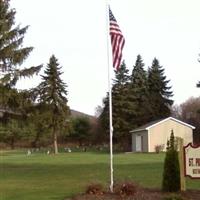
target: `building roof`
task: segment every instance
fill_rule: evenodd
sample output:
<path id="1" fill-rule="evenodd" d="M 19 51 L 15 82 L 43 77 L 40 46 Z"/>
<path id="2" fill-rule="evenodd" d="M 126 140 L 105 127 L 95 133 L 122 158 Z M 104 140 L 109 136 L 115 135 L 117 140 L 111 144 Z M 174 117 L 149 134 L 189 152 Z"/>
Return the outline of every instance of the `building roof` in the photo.
<path id="1" fill-rule="evenodd" d="M 195 129 L 195 127 L 191 125 L 177 119 L 172 117 L 167 117 L 169 118 L 166 118 L 150 122 L 146 124 L 135 129 L 130 131 L 130 133 L 132 133 L 140 131 L 148 130 L 153 127 L 168 120 L 172 120 L 177 122 L 181 124 L 189 127 L 193 129 Z"/>

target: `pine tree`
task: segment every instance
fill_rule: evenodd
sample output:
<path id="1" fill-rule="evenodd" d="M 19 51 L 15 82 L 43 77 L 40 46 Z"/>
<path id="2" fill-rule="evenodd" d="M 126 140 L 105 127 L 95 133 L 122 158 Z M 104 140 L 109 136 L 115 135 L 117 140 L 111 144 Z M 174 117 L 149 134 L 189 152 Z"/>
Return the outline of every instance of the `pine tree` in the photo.
<path id="1" fill-rule="evenodd" d="M 1 139 L 7 142 L 10 142 L 13 147 L 14 142 L 23 137 L 25 131 L 25 127 L 23 122 L 25 121 L 24 117 L 27 108 L 30 104 L 28 91 L 19 91 L 15 86 L 20 77 L 30 77 L 34 74 L 39 72 L 42 66 L 31 67 L 29 68 L 24 68 L 21 66 L 28 56 L 33 49 L 33 47 L 23 47 L 24 36 L 28 29 L 28 26 L 23 27 L 21 28 L 20 26 L 15 24 L 15 17 L 16 11 L 10 8 L 10 0 L 0 0 L 0 95 L 0 107 L 5 112 L 1 118 L 1 124 L 2 130 L 0 134 Z"/>
<path id="2" fill-rule="evenodd" d="M 103 138 L 107 141 L 109 137 L 109 94 L 108 92 L 105 98 L 103 98 L 103 103 L 102 101 L 103 106 L 102 107 L 102 111 L 98 118 L 102 128 L 103 132 L 101 133 L 101 137 Z"/>
<path id="3" fill-rule="evenodd" d="M 162 185 L 162 190 L 166 192 L 176 192 L 180 190 L 180 169 L 178 157 L 178 154 L 175 143 L 175 139 L 173 131 L 173 129 L 171 133 L 170 139 L 167 143 L 167 150 L 165 159 L 164 164 L 163 178 Z"/>
<path id="4" fill-rule="evenodd" d="M 49 114 L 49 109 L 48 105 L 34 103 L 34 104 L 31 111 L 29 111 L 28 122 L 28 124 L 31 130 L 29 131 L 31 138 L 31 146 L 34 148 L 40 147 L 42 145 L 51 144 L 51 126 L 49 126 L 50 117 Z"/>
<path id="5" fill-rule="evenodd" d="M 79 141 L 79 145 L 82 146 L 83 144 L 84 143 L 89 144 L 91 139 L 91 125 L 89 119 L 90 118 L 84 117 L 77 117 L 72 119 L 72 126 L 71 137 L 75 139 L 77 140 L 75 141 Z"/>
<path id="6" fill-rule="evenodd" d="M 22 47 L 23 42 L 25 33 L 27 32 L 28 26 L 22 27 L 21 29 L 19 25 L 15 26 L 15 17 L 16 11 L 13 9 L 8 8 L 10 7 L 9 0 L 0 0 L 0 21 L 1 19 L 0 28 L 0 79 L 0 84 L 6 85 L 9 86 L 14 86 L 19 78 L 21 77 L 32 76 L 32 75 L 40 70 L 41 66 L 34 67 L 21 69 L 19 67 L 25 60 L 33 49 L 33 47 Z"/>
<path id="7" fill-rule="evenodd" d="M 123 61 L 119 69 L 117 70 L 115 70 L 115 79 L 113 80 L 113 84 L 119 87 L 120 89 L 122 86 L 126 86 L 126 85 L 128 82 L 130 78 L 129 75 L 129 71 L 126 66 L 125 61 Z"/>
<path id="8" fill-rule="evenodd" d="M 173 100 L 171 100 L 172 95 L 173 97 L 173 92 L 171 91 L 171 87 L 169 86 L 168 85 L 170 81 L 168 80 L 166 80 L 166 76 L 164 74 L 164 69 L 160 65 L 158 59 L 154 58 L 152 65 L 149 69 L 148 72 L 148 83 L 149 99 L 149 103 L 151 107 L 151 112 L 150 116 L 151 120 L 156 120 L 162 118 L 167 117 L 171 114 L 170 107 L 172 106 L 173 102 Z"/>
<path id="9" fill-rule="evenodd" d="M 24 36 L 29 26 L 22 27 L 21 29 L 19 25 L 15 25 L 15 17 L 16 11 L 10 8 L 9 0 L 0 0 L 0 89 L 1 93 L 0 100 L 0 107 L 2 108 L 16 110 L 18 109 L 17 105 L 21 102 L 17 102 L 19 93 L 20 93 L 15 87 L 16 84 L 20 77 L 31 77 L 34 73 L 38 73 L 42 66 L 33 67 L 29 68 L 21 68 L 21 66 L 30 53 L 33 49 L 33 47 L 23 47 Z"/>
<path id="10" fill-rule="evenodd" d="M 3 87 L 0 88 L 3 89 L 8 90 L 7 97 L 3 96 L 1 98 L 5 100 L 3 106 L 7 106 L 2 108 L 2 103 L 0 106 L 3 111 L 3 113 L 1 117 L 0 118 L 0 125 L 1 129 L 0 134 L 0 141 L 11 145 L 12 149 L 14 146 L 15 142 L 16 142 L 25 138 L 30 139 L 32 136 L 31 132 L 27 130 L 30 126 L 26 123 L 28 122 L 29 114 L 28 115 L 29 110 L 32 105 L 32 101 L 31 101 L 29 92 L 25 90 L 21 91 L 16 90 L 18 89 L 12 88 L 10 89 Z M 31 125 L 33 121 L 31 121 L 30 125 Z"/>
<path id="11" fill-rule="evenodd" d="M 115 71 L 115 77 L 113 85 L 112 93 L 113 113 L 113 123 L 114 133 L 113 131 L 114 138 L 117 142 L 121 144 L 124 150 L 128 150 L 128 146 L 127 145 L 130 140 L 128 133 L 130 129 L 129 125 L 129 121 L 128 117 L 130 109 L 129 103 L 126 97 L 128 90 L 128 83 L 130 78 L 129 75 L 129 71 L 126 66 L 125 62 L 123 62 L 118 70 Z"/>
<path id="12" fill-rule="evenodd" d="M 124 146 L 125 142 L 127 139 L 127 134 L 129 130 L 129 125 L 127 117 L 128 117 L 129 107 L 128 100 L 127 102 L 126 96 L 128 88 L 127 86 L 129 79 L 129 74 L 128 76 L 129 71 L 126 67 L 124 60 L 119 69 L 115 71 L 115 79 L 113 80 L 112 93 L 112 98 L 113 128 L 114 128 L 113 137 L 114 142 L 117 142 Z M 104 106 L 101 116 L 100 114 L 100 119 L 102 126 L 107 134 L 108 136 L 109 132 L 109 95 L 108 93 L 106 97 L 103 102 Z"/>
<path id="13" fill-rule="evenodd" d="M 60 76 L 62 75 L 61 68 L 58 63 L 56 58 L 53 54 L 50 58 L 49 62 L 44 72 L 45 75 L 42 75 L 42 81 L 38 87 L 39 96 L 39 101 L 42 106 L 43 107 L 47 107 L 47 108 L 49 115 L 48 123 L 52 131 L 53 138 L 54 142 L 54 151 L 56 155 L 58 152 L 57 140 L 57 136 L 61 131 L 62 128 L 66 125 L 66 121 L 69 114 L 69 108 L 67 105 L 68 100 L 67 99 L 67 85 L 62 81 Z"/>
<path id="14" fill-rule="evenodd" d="M 22 125 L 21 125 L 19 120 L 17 119 L 10 119 L 8 124 L 7 122 L 5 127 L 5 125 L 1 120 L 0 127 L 0 141 L 10 145 L 11 149 L 14 149 L 16 141 L 22 138 L 23 134 L 23 130 Z"/>
<path id="15" fill-rule="evenodd" d="M 144 64 L 141 56 L 139 55 L 138 54 L 135 65 L 133 68 L 133 69 L 129 86 L 129 90 L 127 96 L 128 101 L 130 102 L 132 107 L 130 111 L 131 111 L 129 118 L 131 123 L 133 127 L 132 128 L 139 126 L 148 122 L 148 116 L 147 114 L 149 109 L 148 104 L 148 96 L 147 79 L 147 75 L 145 70 L 144 69 Z"/>

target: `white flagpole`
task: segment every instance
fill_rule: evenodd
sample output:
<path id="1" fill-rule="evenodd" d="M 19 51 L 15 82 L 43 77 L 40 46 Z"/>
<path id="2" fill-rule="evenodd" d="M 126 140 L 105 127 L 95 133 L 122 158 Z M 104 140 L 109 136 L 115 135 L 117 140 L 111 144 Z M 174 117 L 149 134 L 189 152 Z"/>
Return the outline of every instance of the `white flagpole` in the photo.
<path id="1" fill-rule="evenodd" d="M 107 36 L 107 53 L 108 71 L 108 79 L 109 97 L 109 118 L 110 136 L 110 191 L 113 192 L 113 126 L 112 121 L 113 123 L 112 116 L 112 95 L 111 78 L 111 70 L 113 67 L 111 65 L 111 60 L 110 56 L 111 54 L 110 47 L 111 41 L 110 43 L 109 21 L 109 6 L 107 2 L 106 5 L 106 12 Z"/>

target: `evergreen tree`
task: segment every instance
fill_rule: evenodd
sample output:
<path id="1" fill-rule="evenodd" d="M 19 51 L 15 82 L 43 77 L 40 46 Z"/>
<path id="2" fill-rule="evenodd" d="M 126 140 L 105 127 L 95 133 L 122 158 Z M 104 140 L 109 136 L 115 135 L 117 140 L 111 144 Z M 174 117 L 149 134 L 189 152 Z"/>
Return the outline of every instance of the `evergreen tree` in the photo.
<path id="1" fill-rule="evenodd" d="M 163 179 L 162 183 L 162 187 L 163 191 L 168 192 L 176 192 L 180 190 L 180 168 L 179 164 L 177 148 L 176 147 L 174 134 L 172 129 L 170 139 L 167 143 L 167 150 L 165 159 L 164 164 Z"/>
<path id="2" fill-rule="evenodd" d="M 113 113 L 113 129 L 114 127 L 113 137 L 116 142 L 121 143 L 122 146 L 124 150 L 128 150 L 128 141 L 130 141 L 129 134 L 126 133 L 128 133 L 130 129 L 129 125 L 129 121 L 128 117 L 130 109 L 129 103 L 126 97 L 128 90 L 128 83 L 130 78 L 129 75 L 129 71 L 126 66 L 125 62 L 123 62 L 119 69 L 115 71 L 115 77 L 112 92 Z"/>
<path id="3" fill-rule="evenodd" d="M 9 0 L 0 0 L 0 93 L 1 91 L 0 100 L 0 108 L 2 108 L 9 113 L 11 113 L 10 111 L 18 113 L 21 112 L 25 113 L 23 107 L 27 101 L 24 99 L 25 95 L 24 94 L 28 91 L 20 91 L 15 88 L 15 86 L 20 77 L 31 77 L 34 73 L 38 73 L 41 68 L 41 66 L 26 68 L 22 68 L 21 66 L 28 56 L 33 49 L 33 47 L 23 47 L 24 36 L 28 28 L 28 25 L 22 28 L 18 25 L 15 25 L 15 16 L 16 12 L 14 9 L 10 9 L 10 5 Z M 6 119 L 0 118 L 5 121 L 6 120 L 9 124 L 9 116 L 5 114 Z M 10 114 L 10 119 L 13 118 Z M 19 116 L 18 114 L 14 117 Z"/>
<path id="4" fill-rule="evenodd" d="M 31 126 L 31 130 L 28 132 L 31 133 L 31 146 L 34 148 L 44 146 L 52 143 L 51 134 L 51 129 L 49 125 L 50 118 L 49 113 L 49 109 L 48 105 L 42 105 L 35 103 L 37 104 L 34 104 L 32 109 L 29 113 L 28 122 L 30 128 Z"/>
<path id="5" fill-rule="evenodd" d="M 14 149 L 16 141 L 20 139 L 22 136 L 22 127 L 20 125 L 19 121 L 16 119 L 12 119 L 8 121 L 10 122 L 6 124 L 6 127 L 4 123 L 0 123 L 0 141 L 10 145 L 12 150 L 13 149 Z"/>
<path id="6" fill-rule="evenodd" d="M 129 127 L 128 119 L 129 105 L 126 96 L 128 89 L 127 85 L 129 80 L 129 74 L 128 76 L 129 71 L 126 67 L 126 66 L 125 62 L 123 62 L 118 70 L 115 71 L 115 79 L 113 80 L 112 95 L 112 100 L 113 120 L 113 126 L 114 130 L 113 135 L 114 142 L 120 142 L 124 147 L 124 144 L 126 144 Z M 104 106 L 102 113 L 100 116 L 100 118 L 102 125 L 107 133 L 108 135 L 109 131 L 109 93 L 106 98 L 105 98 L 103 102 Z"/>
<path id="7" fill-rule="evenodd" d="M 50 58 L 49 62 L 44 72 L 45 75 L 42 76 L 42 81 L 38 87 L 39 99 L 40 105 L 42 105 L 42 107 L 47 107 L 46 112 L 48 109 L 48 114 L 49 116 L 47 124 L 49 124 L 49 128 L 51 128 L 53 137 L 54 145 L 54 151 L 56 155 L 58 152 L 57 139 L 57 135 L 61 132 L 63 127 L 65 127 L 67 118 L 69 114 L 69 108 L 67 105 L 68 100 L 67 99 L 67 85 L 62 81 L 60 76 L 62 75 L 61 68 L 58 63 L 56 58 L 53 54 Z"/>
<path id="8" fill-rule="evenodd" d="M 141 56 L 139 55 L 138 54 L 135 65 L 133 68 L 132 74 L 130 78 L 129 90 L 127 95 L 128 103 L 129 101 L 131 105 L 130 110 L 129 123 L 132 124 L 133 127 L 132 128 L 139 126 L 148 122 L 148 116 L 147 114 L 149 109 L 148 105 L 148 97 L 147 78 L 147 74 L 145 70 L 144 69 L 144 64 Z"/>
<path id="9" fill-rule="evenodd" d="M 121 87 L 126 86 L 130 78 L 129 73 L 129 71 L 126 66 L 125 61 L 123 61 L 119 69 L 117 70 L 115 70 L 115 79 L 113 81 L 114 85 L 120 87 L 118 88 L 123 88 Z"/>
<path id="10" fill-rule="evenodd" d="M 102 128 L 103 132 L 101 133 L 101 137 L 105 139 L 105 141 L 107 141 L 109 137 L 109 94 L 108 92 L 105 98 L 103 98 L 103 102 L 102 111 L 98 118 Z"/>
<path id="11" fill-rule="evenodd" d="M 71 137 L 77 140 L 78 142 L 79 140 L 79 145 L 82 146 L 84 142 L 88 144 L 91 138 L 91 125 L 89 119 L 86 117 L 78 117 L 73 119 L 72 120 L 72 126 Z"/>
<path id="12" fill-rule="evenodd" d="M 3 114 L 0 118 L 1 118 L 0 123 L 1 130 L 0 133 L 0 141 L 11 145 L 11 148 L 14 148 L 14 144 L 20 140 L 22 140 L 25 138 L 31 137 L 31 135 L 29 131 L 28 132 L 29 127 L 28 122 L 28 117 L 27 113 L 28 109 L 32 103 L 29 96 L 29 92 L 25 90 L 21 91 L 19 91 L 13 88 L 9 90 L 11 91 L 7 99 L 6 97 L 6 105 L 10 106 L 5 108 L 1 109 L 4 110 Z"/>
<path id="13" fill-rule="evenodd" d="M 170 99 L 173 95 L 173 93 L 170 86 L 168 86 L 169 80 L 166 80 L 166 76 L 164 74 L 164 69 L 160 65 L 158 59 L 154 58 L 152 65 L 149 69 L 148 72 L 148 83 L 149 99 L 149 103 L 151 107 L 151 109 L 150 116 L 151 120 L 156 120 L 162 118 L 167 117 L 171 114 L 170 107 L 172 106 L 173 102 L 174 101 Z"/>
<path id="14" fill-rule="evenodd" d="M 22 28 L 21 29 L 19 25 L 15 27 L 15 17 L 16 11 L 13 9 L 8 8 L 10 7 L 9 0 L 0 0 L 0 22 L 1 20 L 0 27 L 0 84 L 2 85 L 11 87 L 16 85 L 17 80 L 21 77 L 31 76 L 35 73 L 39 72 L 41 66 L 20 69 L 19 67 L 25 60 L 33 49 L 33 47 L 22 47 L 24 36 L 28 28 L 28 26 L 26 26 Z"/>

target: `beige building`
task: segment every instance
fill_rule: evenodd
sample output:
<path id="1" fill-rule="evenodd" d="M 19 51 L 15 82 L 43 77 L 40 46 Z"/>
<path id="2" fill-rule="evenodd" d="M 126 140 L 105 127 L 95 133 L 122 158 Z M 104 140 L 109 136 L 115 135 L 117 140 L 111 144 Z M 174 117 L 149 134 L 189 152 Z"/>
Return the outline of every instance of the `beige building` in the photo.
<path id="1" fill-rule="evenodd" d="M 166 148 L 167 141 L 170 137 L 172 129 L 175 137 L 180 137 L 184 139 L 184 145 L 188 144 L 193 142 L 193 129 L 195 129 L 195 127 L 189 124 L 183 122 L 172 117 L 168 117 L 168 118 L 151 122 L 145 125 L 131 131 L 130 132 L 132 135 L 132 151 L 135 152 L 155 152 L 155 149 L 157 145 L 162 146 L 165 152 Z"/>

